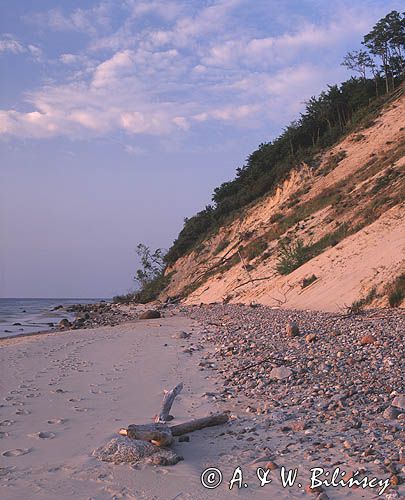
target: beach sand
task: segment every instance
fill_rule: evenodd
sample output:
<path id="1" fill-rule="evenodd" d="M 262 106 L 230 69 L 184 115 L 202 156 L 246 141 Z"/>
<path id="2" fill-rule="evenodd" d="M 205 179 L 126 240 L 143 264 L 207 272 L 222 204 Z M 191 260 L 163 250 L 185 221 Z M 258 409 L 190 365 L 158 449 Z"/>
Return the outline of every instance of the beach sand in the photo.
<path id="1" fill-rule="evenodd" d="M 214 373 L 199 366 L 200 352 L 206 354 L 211 346 L 192 354 L 183 351 L 188 346 L 198 343 L 198 334 L 203 328 L 197 323 L 180 315 L 153 320 L 134 321 L 117 326 L 46 334 L 4 340 L 0 344 L 1 382 L 0 433 L 0 496 L 3 500 L 26 499 L 161 499 L 194 500 L 235 498 L 301 498 L 306 495 L 299 487 L 282 489 L 278 480 L 260 489 L 255 473 L 256 468 L 252 462 L 261 456 L 265 460 L 266 443 L 250 444 L 246 434 L 224 433 L 235 427 L 237 419 L 224 426 L 206 429 L 190 434 L 190 442 L 176 442 L 172 449 L 185 459 L 172 467 L 116 465 L 97 461 L 92 455 L 93 450 L 104 444 L 130 423 L 149 423 L 159 410 L 164 389 L 170 389 L 182 380 L 184 390 L 176 399 L 171 412 L 175 417 L 173 424 L 204 416 L 216 411 L 233 410 L 231 402 L 220 404 L 206 394 L 217 390 Z M 218 489 L 205 490 L 200 481 L 201 471 L 210 466 L 220 467 L 225 478 Z M 241 466 L 249 481 L 249 487 L 229 490 L 227 484 L 236 466 Z M 330 498 L 376 497 L 376 492 L 344 489 L 334 490 Z M 172 338 L 181 330 L 193 333 L 190 339 Z M 253 425 L 255 417 L 244 414 L 238 429 L 242 429 L 247 418 Z M 285 463 L 288 468 L 302 465 Z"/>

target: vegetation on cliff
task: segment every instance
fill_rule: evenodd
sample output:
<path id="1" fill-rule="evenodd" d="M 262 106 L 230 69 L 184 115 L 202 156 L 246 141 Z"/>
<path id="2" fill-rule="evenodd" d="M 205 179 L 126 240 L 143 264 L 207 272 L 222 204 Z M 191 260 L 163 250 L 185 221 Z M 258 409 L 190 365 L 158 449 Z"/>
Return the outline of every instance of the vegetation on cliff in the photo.
<path id="1" fill-rule="evenodd" d="M 269 193 L 285 178 L 291 170 L 304 162 L 311 166 L 315 166 L 318 153 L 335 143 L 343 136 L 360 124 L 366 125 L 368 120 L 371 125 L 373 115 L 384 100 L 384 96 L 392 91 L 405 79 L 405 14 L 392 11 L 379 21 L 365 37 L 362 42 L 364 49 L 347 53 L 342 64 L 357 74 L 339 85 L 333 85 L 316 97 L 312 97 L 306 103 L 305 109 L 298 119 L 287 126 L 279 137 L 273 141 L 261 144 L 248 158 L 244 166 L 237 169 L 235 178 L 215 189 L 212 198 L 213 203 L 186 221 L 182 230 L 165 257 L 166 264 L 171 265 L 179 258 L 195 248 L 209 234 L 237 215 L 239 210 Z"/>

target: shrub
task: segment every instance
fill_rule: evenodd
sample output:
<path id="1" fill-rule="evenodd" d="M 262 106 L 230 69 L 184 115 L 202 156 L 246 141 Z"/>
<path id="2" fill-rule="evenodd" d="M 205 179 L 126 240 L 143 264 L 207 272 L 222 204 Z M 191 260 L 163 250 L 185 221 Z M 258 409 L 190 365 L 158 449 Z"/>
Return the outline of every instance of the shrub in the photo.
<path id="1" fill-rule="evenodd" d="M 265 240 L 261 239 L 258 239 L 248 244 L 243 250 L 242 254 L 248 261 L 252 260 L 265 252 L 268 246 L 268 244 Z"/>
<path id="2" fill-rule="evenodd" d="M 223 251 L 226 247 L 227 248 L 230 243 L 230 241 L 228 240 L 223 240 L 218 244 L 213 253 L 213 255 L 216 255 Z"/>
<path id="3" fill-rule="evenodd" d="M 370 304 L 377 296 L 376 288 L 374 286 L 368 293 L 365 297 L 353 302 L 349 308 L 348 308 L 350 313 L 354 314 L 358 314 L 363 310 L 365 306 Z"/>
<path id="4" fill-rule="evenodd" d="M 290 243 L 284 240 L 279 243 L 279 254 L 277 260 L 276 269 L 280 274 L 285 275 L 289 274 L 310 259 L 308 249 L 300 239 Z"/>
<path id="5" fill-rule="evenodd" d="M 312 283 L 318 279 L 316 275 L 314 273 L 313 275 L 307 278 L 304 278 L 302 282 L 302 288 L 304 288 L 308 286 Z"/>
<path id="6" fill-rule="evenodd" d="M 405 297 L 405 274 L 401 274 L 388 288 L 388 300 L 390 307 L 399 307 L 404 299 Z"/>

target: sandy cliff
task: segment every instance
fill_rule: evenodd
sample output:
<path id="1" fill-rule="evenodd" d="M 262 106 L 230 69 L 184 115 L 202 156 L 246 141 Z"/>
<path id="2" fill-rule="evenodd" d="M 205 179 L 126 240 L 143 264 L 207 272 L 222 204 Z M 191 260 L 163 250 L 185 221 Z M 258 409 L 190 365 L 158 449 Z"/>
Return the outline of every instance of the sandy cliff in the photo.
<path id="1" fill-rule="evenodd" d="M 273 192 L 248 208 L 228 225 L 221 228 L 191 252 L 179 259 L 168 271 L 172 273 L 171 282 L 163 297 L 182 295 L 187 304 L 218 302 L 258 303 L 289 308 L 307 308 L 332 311 L 342 309 L 368 296 L 367 302 L 375 306 L 386 306 L 392 285 L 404 272 L 405 228 L 404 222 L 405 124 L 405 97 L 402 87 L 380 111 L 361 128 L 350 134 L 332 148 L 319 155 L 315 167 L 303 164 L 297 166 L 286 180 Z M 290 273 L 283 275 L 277 269 L 279 261 L 281 241 L 291 249 L 298 241 L 311 250 L 311 258 Z M 303 286 L 305 278 L 313 280 L 308 286 Z"/>

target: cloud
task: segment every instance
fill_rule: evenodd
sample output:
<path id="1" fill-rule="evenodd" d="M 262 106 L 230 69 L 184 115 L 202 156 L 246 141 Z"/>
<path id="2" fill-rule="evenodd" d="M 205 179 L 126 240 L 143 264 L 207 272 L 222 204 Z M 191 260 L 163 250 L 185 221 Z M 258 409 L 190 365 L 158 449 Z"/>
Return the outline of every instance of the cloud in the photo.
<path id="1" fill-rule="evenodd" d="M 365 18 L 349 18 L 345 16 L 338 21 L 333 21 L 325 26 L 321 26 L 308 23 L 295 32 L 282 34 L 274 37 L 254 38 L 241 40 L 236 38 L 211 47 L 209 54 L 202 58 L 202 62 L 207 66 L 214 66 L 227 68 L 237 66 L 259 67 L 264 68 L 287 63 L 300 54 L 310 51 L 324 51 L 330 47 L 337 46 L 339 42 L 355 35 L 363 33 L 369 24 Z"/>
<path id="2" fill-rule="evenodd" d="M 10 34 L 5 34 L 1 40 L 0 38 L 0 55 L 3 53 L 10 53 L 15 55 L 22 54 L 27 54 L 31 55 L 33 59 L 37 60 L 41 60 L 42 56 L 42 50 L 38 47 L 32 44 L 25 45 L 16 39 Z"/>
<path id="3" fill-rule="evenodd" d="M 59 135 L 76 139 L 117 134 L 126 136 L 129 140 L 138 135 L 167 136 L 172 141 L 207 123 L 214 128 L 216 123 L 230 128 L 239 127 L 282 126 L 302 109 L 304 100 L 317 93 L 327 84 L 339 81 L 345 74 L 339 63 L 349 39 L 358 43 L 360 37 L 376 20 L 375 13 L 350 9 L 343 1 L 321 21 L 313 17 L 303 18 L 296 24 L 296 13 L 288 12 L 291 18 L 287 24 L 264 19 L 253 27 L 249 19 L 250 3 L 246 0 L 221 0 L 205 3 L 155 0 L 127 0 L 117 3 L 104 0 L 89 9 L 74 9 L 69 12 L 56 9 L 31 17 L 52 31 L 68 31 L 88 33 L 89 39 L 80 36 L 82 47 L 75 53 L 69 45 L 46 68 L 47 83 L 26 93 L 19 107 L 0 111 L 0 133 L 20 137 L 46 138 Z M 25 53 L 37 58 L 44 57 L 37 44 L 26 45 L 7 34 L 0 43 L 0 51 L 16 54 Z M 258 26 L 266 25 L 266 32 Z"/>
<path id="4" fill-rule="evenodd" d="M 70 14 L 64 14 L 60 8 L 56 8 L 45 12 L 38 13 L 32 16 L 25 16 L 25 20 L 29 23 L 33 23 L 42 28 L 46 27 L 54 31 L 73 31 L 85 33 L 90 35 L 94 35 L 101 29 L 107 29 L 110 25 L 110 4 L 106 2 L 102 2 L 91 9 L 76 8 Z"/>

